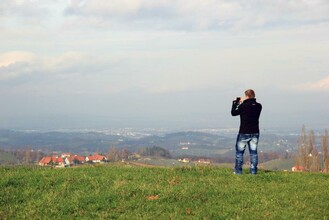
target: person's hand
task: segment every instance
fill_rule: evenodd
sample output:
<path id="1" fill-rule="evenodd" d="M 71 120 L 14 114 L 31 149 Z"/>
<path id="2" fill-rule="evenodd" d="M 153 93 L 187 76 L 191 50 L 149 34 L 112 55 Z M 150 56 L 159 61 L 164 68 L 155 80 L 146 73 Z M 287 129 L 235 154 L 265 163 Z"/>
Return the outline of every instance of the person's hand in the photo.
<path id="1" fill-rule="evenodd" d="M 237 97 L 234 101 L 233 99 L 233 103 L 237 105 L 239 105 L 241 102 L 241 97 Z M 237 101 L 238 100 L 240 101 Z"/>

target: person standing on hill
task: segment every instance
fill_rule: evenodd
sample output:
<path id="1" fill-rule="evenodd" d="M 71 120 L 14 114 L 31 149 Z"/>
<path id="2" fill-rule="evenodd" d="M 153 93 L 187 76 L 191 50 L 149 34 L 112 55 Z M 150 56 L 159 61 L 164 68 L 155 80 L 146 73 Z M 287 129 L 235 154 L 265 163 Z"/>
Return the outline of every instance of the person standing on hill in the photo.
<path id="1" fill-rule="evenodd" d="M 236 154 L 234 172 L 236 174 L 242 174 L 243 159 L 244 151 L 248 145 L 250 156 L 250 174 L 257 174 L 258 156 L 257 150 L 258 146 L 259 136 L 259 119 L 262 109 L 262 105 L 256 101 L 255 94 L 254 90 L 249 89 L 245 91 L 245 100 L 242 100 L 241 97 L 237 97 L 232 104 L 231 115 L 234 116 L 240 115 L 240 127 L 236 142 Z"/>

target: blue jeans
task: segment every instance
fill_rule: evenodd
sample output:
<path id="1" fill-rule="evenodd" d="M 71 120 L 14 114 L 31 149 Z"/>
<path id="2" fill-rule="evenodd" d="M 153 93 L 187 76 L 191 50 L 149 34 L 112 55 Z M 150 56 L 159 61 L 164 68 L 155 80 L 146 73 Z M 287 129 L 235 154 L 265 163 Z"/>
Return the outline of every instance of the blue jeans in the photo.
<path id="1" fill-rule="evenodd" d="M 248 146 L 250 155 L 250 173 L 253 174 L 257 174 L 258 157 L 257 150 L 259 138 L 259 133 L 254 133 L 256 134 L 238 134 L 236 142 L 236 154 L 235 167 L 234 169 L 236 174 L 242 174 L 243 159 L 243 155 L 246 148 L 246 146 Z"/>

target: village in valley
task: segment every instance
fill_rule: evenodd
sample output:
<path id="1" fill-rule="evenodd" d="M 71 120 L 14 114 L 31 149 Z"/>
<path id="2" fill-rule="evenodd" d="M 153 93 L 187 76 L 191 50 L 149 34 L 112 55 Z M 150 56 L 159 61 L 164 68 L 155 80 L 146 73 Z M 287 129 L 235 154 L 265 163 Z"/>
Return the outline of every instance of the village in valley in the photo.
<path id="1" fill-rule="evenodd" d="M 140 165 L 169 167 L 174 166 L 207 165 L 232 167 L 234 162 L 234 153 L 235 133 L 229 130 L 209 130 L 168 133 L 159 132 L 151 135 L 148 131 L 126 129 L 118 131 L 90 132 L 41 132 L 0 130 L 0 165 L 31 165 L 41 167 L 61 168 L 94 164 L 110 164 L 114 162 L 134 163 Z M 283 170 L 297 172 L 309 171 L 318 172 L 328 172 L 328 151 L 326 141 L 329 134 L 307 132 L 303 128 L 301 136 L 298 132 L 287 134 L 263 134 L 260 144 L 259 159 L 259 168 L 269 170 Z M 245 166 L 248 167 L 248 154 L 245 154 Z"/>
<path id="2" fill-rule="evenodd" d="M 77 165 L 81 165 L 85 163 L 103 163 L 107 162 L 107 158 L 105 156 L 97 154 L 85 157 L 83 156 L 76 155 L 72 155 L 69 153 L 62 153 L 61 156 L 56 155 L 50 156 L 46 156 L 41 159 L 38 164 L 41 166 L 48 166 L 60 168 L 61 167 L 67 167 Z"/>
<path id="3" fill-rule="evenodd" d="M 112 161 L 109 154 L 108 157 L 98 153 L 92 154 L 94 155 L 84 156 L 68 153 L 61 153 L 60 155 L 56 154 L 49 156 L 44 156 L 38 163 L 39 166 L 55 168 L 63 168 L 77 166 L 81 166 L 87 164 L 103 164 L 113 162 L 113 157 Z M 152 161 L 151 157 L 142 157 L 137 154 L 132 154 L 125 158 L 118 158 L 121 162 L 125 162 L 129 163 L 130 162 L 141 165 L 142 164 L 146 165 L 145 161 Z M 194 160 L 191 158 L 178 158 L 176 165 L 193 164 L 208 165 L 212 164 L 211 160 L 202 158 Z M 291 172 L 302 172 L 306 169 L 302 166 L 296 166 L 291 167 Z M 163 158 L 152 158 L 158 160 L 166 160 Z M 249 162 L 247 160 L 245 166 L 249 166 Z M 175 163 L 172 164 L 175 165 Z M 289 170 L 284 170 L 287 171 Z"/>
<path id="4" fill-rule="evenodd" d="M 87 156 L 83 156 L 69 153 L 61 153 L 60 155 L 56 154 L 49 156 L 44 156 L 38 163 L 39 166 L 49 167 L 56 168 L 62 168 L 75 166 L 79 166 L 87 164 L 103 164 L 107 163 L 114 162 L 113 157 L 111 160 L 110 156 L 105 156 L 101 154 L 96 153 L 92 155 Z M 123 162 L 137 162 L 141 164 L 145 164 L 145 161 L 156 160 L 165 160 L 165 158 L 153 157 L 142 157 L 138 154 L 131 154 L 125 158 L 116 158 Z M 200 158 L 202 159 L 193 160 L 190 158 L 178 158 L 176 165 L 179 164 L 211 164 L 211 160 Z M 174 162 L 174 159 L 170 160 Z"/>

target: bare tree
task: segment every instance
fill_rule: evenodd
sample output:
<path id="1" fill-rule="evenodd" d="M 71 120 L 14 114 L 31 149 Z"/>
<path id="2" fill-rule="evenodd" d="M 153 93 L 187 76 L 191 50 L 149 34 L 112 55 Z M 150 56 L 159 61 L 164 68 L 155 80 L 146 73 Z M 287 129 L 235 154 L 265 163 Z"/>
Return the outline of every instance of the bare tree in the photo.
<path id="1" fill-rule="evenodd" d="M 315 141 L 314 134 L 313 130 L 310 130 L 309 135 L 307 150 L 307 170 L 312 171 L 310 172 L 315 172 L 319 171 L 320 168 L 319 163 L 319 159 L 318 152 L 315 145 Z"/>
<path id="2" fill-rule="evenodd" d="M 107 155 L 108 160 L 114 162 L 119 160 L 119 154 L 118 150 L 114 147 L 110 146 L 109 151 Z"/>
<path id="3" fill-rule="evenodd" d="M 40 150 L 37 150 L 36 153 L 36 162 L 39 163 L 40 159 Z"/>
<path id="4" fill-rule="evenodd" d="M 310 170 L 312 172 L 319 172 L 321 170 L 319 154 L 316 148 L 314 148 L 314 150 L 312 152 L 312 156 L 310 157 L 311 161 L 311 165 Z"/>
<path id="5" fill-rule="evenodd" d="M 129 156 L 131 153 L 126 149 L 122 149 L 121 152 L 121 159 L 123 160 L 127 160 Z"/>
<path id="6" fill-rule="evenodd" d="M 298 162 L 300 167 L 300 165 L 306 169 L 307 165 L 308 157 L 306 148 L 307 144 L 307 138 L 305 126 L 304 124 L 302 128 L 302 132 L 301 136 L 299 140 L 299 148 L 297 153 L 297 157 L 296 162 Z M 296 165 L 297 167 L 297 164 Z"/>
<path id="7" fill-rule="evenodd" d="M 327 173 L 328 171 L 329 173 L 329 169 L 328 152 L 328 131 L 326 128 L 325 133 L 322 137 L 322 153 L 323 167 L 323 171 Z"/>
<path id="8" fill-rule="evenodd" d="M 25 152 L 25 156 L 26 164 L 29 164 L 30 162 L 31 155 L 31 151 L 28 147 Z"/>
<path id="9" fill-rule="evenodd" d="M 298 170 L 301 165 L 301 153 L 299 148 L 298 150 L 295 157 L 295 166 Z"/>
<path id="10" fill-rule="evenodd" d="M 315 136 L 313 130 L 310 130 L 309 134 L 307 137 L 305 126 L 303 126 L 301 136 L 299 140 L 297 153 L 295 159 L 295 165 L 296 167 L 301 166 L 303 166 L 305 171 L 316 172 L 323 170 L 323 172 L 329 172 L 328 143 L 328 130 L 325 130 L 325 134 L 322 137 L 322 158 L 321 158 L 316 145 L 315 140 Z"/>

